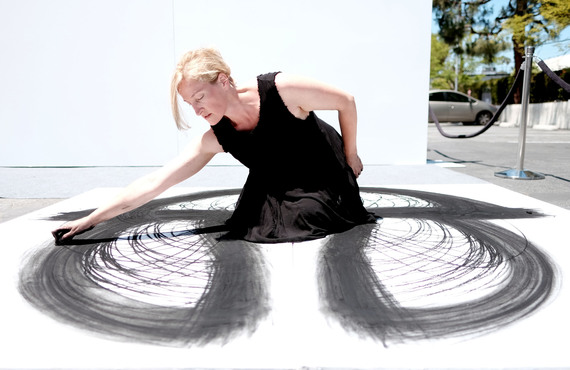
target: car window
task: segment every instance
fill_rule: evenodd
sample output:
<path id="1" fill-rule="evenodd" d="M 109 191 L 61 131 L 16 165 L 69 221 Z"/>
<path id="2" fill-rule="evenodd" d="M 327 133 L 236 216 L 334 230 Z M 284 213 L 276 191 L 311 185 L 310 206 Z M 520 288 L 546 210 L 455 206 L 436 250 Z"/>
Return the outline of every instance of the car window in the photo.
<path id="1" fill-rule="evenodd" d="M 446 92 L 446 95 L 447 101 L 458 102 L 462 102 L 466 103 L 469 102 L 469 98 L 463 95 L 451 92 Z"/>
<path id="2" fill-rule="evenodd" d="M 445 101 L 445 96 L 443 92 L 435 92 L 429 94 L 429 101 Z"/>

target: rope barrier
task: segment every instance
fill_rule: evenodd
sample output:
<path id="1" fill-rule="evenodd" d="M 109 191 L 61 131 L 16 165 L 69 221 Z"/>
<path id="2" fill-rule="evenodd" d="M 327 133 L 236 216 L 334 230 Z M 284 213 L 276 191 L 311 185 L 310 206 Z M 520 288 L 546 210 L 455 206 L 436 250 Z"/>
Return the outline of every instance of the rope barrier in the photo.
<path id="1" fill-rule="evenodd" d="M 514 82 L 506 97 L 497 111 L 486 125 L 480 130 L 472 134 L 451 135 L 444 132 L 441 127 L 440 123 L 430 106 L 429 111 L 430 116 L 434 122 L 441 135 L 448 138 L 457 139 L 472 138 L 482 134 L 492 127 L 503 111 L 514 94 L 515 88 L 522 80 L 524 73 L 520 68 L 514 80 Z"/>
<path id="2" fill-rule="evenodd" d="M 514 82 L 506 97 L 497 111 L 486 125 L 480 130 L 472 134 L 452 135 L 445 133 L 441 127 L 440 123 L 430 106 L 429 109 L 429 114 L 441 135 L 448 138 L 457 139 L 472 138 L 482 134 L 492 127 L 501 114 L 504 109 L 507 105 L 507 103 L 511 98 L 515 91 L 515 87 L 521 82 L 524 74 L 523 69 L 519 69 Z M 541 60 L 537 64 L 545 74 L 566 91 L 570 93 L 570 85 L 557 75 Z"/>
<path id="3" fill-rule="evenodd" d="M 544 61 L 540 60 L 537 64 L 545 74 L 549 77 L 567 92 L 570 93 L 570 85 L 552 71 L 544 62 Z"/>

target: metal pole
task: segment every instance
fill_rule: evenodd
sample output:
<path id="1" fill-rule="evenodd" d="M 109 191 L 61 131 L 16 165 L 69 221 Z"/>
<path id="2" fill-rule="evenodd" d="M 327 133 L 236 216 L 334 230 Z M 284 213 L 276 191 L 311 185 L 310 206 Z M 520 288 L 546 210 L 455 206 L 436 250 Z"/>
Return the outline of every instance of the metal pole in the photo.
<path id="1" fill-rule="evenodd" d="M 517 166 L 515 169 L 511 169 L 495 173 L 495 176 L 505 178 L 531 180 L 545 179 L 544 175 L 524 169 L 524 162 L 526 142 L 526 132 L 528 121 L 528 108 L 530 96 L 530 83 L 532 72 L 532 68 L 534 48 L 535 47 L 529 46 L 525 48 L 525 61 L 523 66 L 524 72 L 523 87 L 521 101 L 521 115 L 519 131 L 519 145 Z"/>
<path id="2" fill-rule="evenodd" d="M 528 106 L 530 98 L 530 84 L 532 72 L 532 66 L 534 47 L 530 46 L 525 48 L 524 75 L 521 102 L 521 115 L 519 131 L 519 139 L 518 162 L 516 169 L 520 171 L 524 171 L 524 162 L 526 143 L 526 132 L 528 121 Z"/>

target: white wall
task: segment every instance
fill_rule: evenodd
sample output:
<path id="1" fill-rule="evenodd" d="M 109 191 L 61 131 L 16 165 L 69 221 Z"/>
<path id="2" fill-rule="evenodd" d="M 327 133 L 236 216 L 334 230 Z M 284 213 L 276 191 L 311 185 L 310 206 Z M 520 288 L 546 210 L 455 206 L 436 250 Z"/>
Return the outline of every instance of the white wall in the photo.
<path id="1" fill-rule="evenodd" d="M 529 104 L 528 111 L 527 127 L 532 127 L 538 129 L 550 130 L 565 129 L 570 129 L 570 101 L 560 101 L 558 102 L 537 103 Z M 520 126 L 521 116 L 521 104 L 511 104 L 506 106 L 499 119 L 501 126 L 509 127 L 516 126 Z"/>
<path id="2" fill-rule="evenodd" d="M 0 146 L 0 165 L 159 165 L 176 154 L 189 138 L 207 128 L 207 122 L 192 118 L 193 130 L 177 135 L 170 114 L 168 90 L 170 76 L 176 59 L 188 49 L 200 46 L 216 46 L 232 67 L 237 82 L 248 80 L 261 73 L 279 70 L 307 75 L 341 87 L 356 96 L 359 113 L 359 150 L 365 164 L 382 164 L 425 163 L 427 134 L 426 121 L 431 19 L 430 1 L 416 0 L 403 2 L 358 0 L 349 2 L 334 0 L 272 2 L 259 0 L 232 1 L 158 0 L 82 1 L 0 0 L 0 46 L 3 56 L 0 60 L 0 132 L 4 138 Z M 330 112 L 317 113 L 335 126 L 336 116 Z M 222 156 L 213 163 L 234 163 L 230 156 Z"/>
<path id="3" fill-rule="evenodd" d="M 176 133 L 169 115 L 168 81 L 173 63 L 172 5 L 170 1 L 154 0 L 98 0 L 94 1 L 60 0 L 1 0 L 0 5 L 0 121 L 1 128 L 0 165 L 35 165 L 46 166 L 69 165 L 121 165 L 158 164 L 177 154 Z"/>

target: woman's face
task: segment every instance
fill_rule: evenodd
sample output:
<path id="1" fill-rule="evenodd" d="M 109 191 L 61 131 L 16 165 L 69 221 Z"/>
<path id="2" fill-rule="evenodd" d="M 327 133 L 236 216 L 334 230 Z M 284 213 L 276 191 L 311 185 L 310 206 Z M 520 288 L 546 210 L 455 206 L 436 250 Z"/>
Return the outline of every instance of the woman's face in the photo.
<path id="1" fill-rule="evenodd" d="M 203 81 L 183 79 L 178 88 L 179 93 L 185 101 L 192 106 L 196 114 L 202 117 L 212 125 L 218 123 L 225 114 L 227 107 L 227 102 L 225 84 L 220 76 L 212 83 Z"/>

